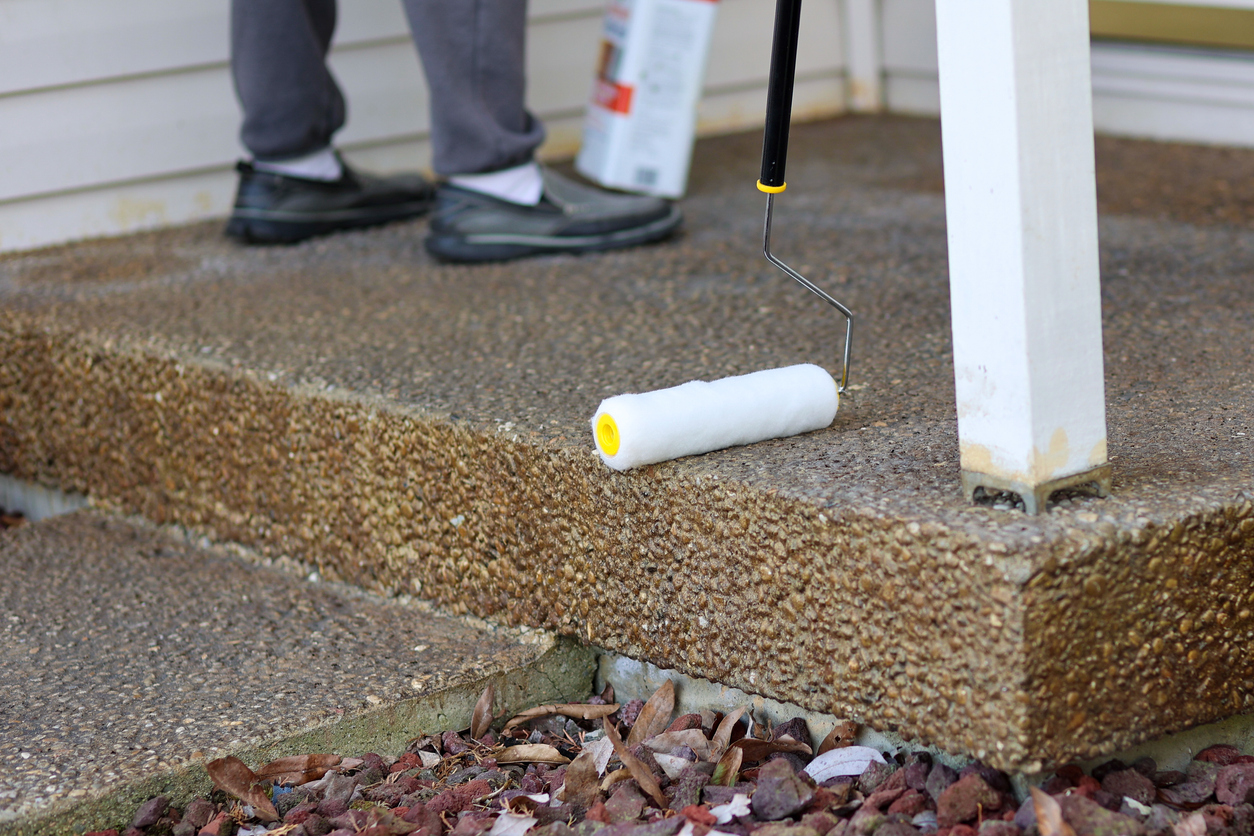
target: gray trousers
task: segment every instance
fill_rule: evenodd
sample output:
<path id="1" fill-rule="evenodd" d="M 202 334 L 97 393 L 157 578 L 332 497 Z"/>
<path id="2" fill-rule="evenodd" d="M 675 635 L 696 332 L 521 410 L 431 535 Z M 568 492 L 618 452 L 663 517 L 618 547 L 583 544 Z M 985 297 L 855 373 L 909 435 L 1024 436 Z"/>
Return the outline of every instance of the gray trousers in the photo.
<path id="1" fill-rule="evenodd" d="M 493 171 L 528 162 L 544 137 L 544 127 L 524 107 L 525 84 L 524 63 L 526 0 L 402 0 L 429 85 L 434 169 L 442 176 Z M 345 99 L 325 62 L 336 21 L 336 0 L 232 0 L 231 37 L 233 81 L 244 112 L 241 141 L 257 160 L 281 160 L 302 156 L 328 146 L 346 118 Z"/>

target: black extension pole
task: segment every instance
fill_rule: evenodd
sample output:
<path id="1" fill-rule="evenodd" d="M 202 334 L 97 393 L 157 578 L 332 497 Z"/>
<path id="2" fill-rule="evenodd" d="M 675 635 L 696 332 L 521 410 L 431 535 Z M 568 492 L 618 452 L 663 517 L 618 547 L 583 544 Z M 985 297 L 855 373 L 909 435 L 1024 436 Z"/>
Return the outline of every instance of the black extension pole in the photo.
<path id="1" fill-rule="evenodd" d="M 759 184 L 771 191 L 781 191 L 785 183 L 785 170 L 793 93 L 801 6 L 801 0 L 777 0 L 772 51 L 770 67 L 761 172 Z"/>

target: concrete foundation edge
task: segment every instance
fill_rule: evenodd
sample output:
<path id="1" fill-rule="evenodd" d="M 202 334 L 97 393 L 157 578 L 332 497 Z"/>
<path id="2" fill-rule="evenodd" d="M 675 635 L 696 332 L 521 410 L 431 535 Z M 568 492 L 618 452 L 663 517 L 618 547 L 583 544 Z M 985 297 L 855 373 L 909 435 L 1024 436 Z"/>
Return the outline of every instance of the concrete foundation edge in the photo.
<path id="1" fill-rule="evenodd" d="M 816 746 L 838 723 L 847 719 L 806 709 L 797 705 L 775 700 L 601 650 L 597 660 L 595 687 L 599 692 L 608 683 L 614 686 L 616 700 L 646 699 L 667 679 L 675 685 L 677 714 L 706 709 L 729 711 L 747 705 L 755 721 L 774 725 L 796 717 L 805 718 Z M 1254 753 L 1254 714 L 1244 714 L 1164 736 L 1127 749 L 1113 752 L 1079 763 L 1086 771 L 1113 758 L 1129 763 L 1142 756 L 1154 757 L 1160 769 L 1184 770 L 1200 749 L 1216 744 L 1232 745 L 1247 753 Z M 927 751 L 935 759 L 954 768 L 960 768 L 973 760 L 973 756 L 922 745 L 893 734 L 880 732 L 860 724 L 855 743 L 888 752 L 906 751 Z M 1020 800 L 1027 796 L 1028 787 L 1040 784 L 1053 770 L 1011 773 L 1011 779 Z"/>

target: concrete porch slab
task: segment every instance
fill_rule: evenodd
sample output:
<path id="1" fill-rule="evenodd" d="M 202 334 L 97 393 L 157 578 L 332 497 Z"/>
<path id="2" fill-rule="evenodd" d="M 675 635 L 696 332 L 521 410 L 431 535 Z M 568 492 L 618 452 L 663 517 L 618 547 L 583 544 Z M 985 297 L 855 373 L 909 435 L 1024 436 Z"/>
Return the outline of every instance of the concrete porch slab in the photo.
<path id="1" fill-rule="evenodd" d="M 318 564 L 325 575 L 379 590 L 415 593 L 461 612 L 559 630 L 617 652 L 1022 770 L 1117 749 L 1172 731 L 1254 709 L 1254 465 L 1251 461 L 1254 235 L 1208 179 L 1178 205 L 1146 202 L 1146 195 L 1182 194 L 1180 172 L 1202 169 L 1212 150 L 1130 143 L 1104 144 L 1102 226 L 1105 341 L 1114 496 L 1105 500 L 1069 496 L 1040 517 L 964 503 L 960 488 L 951 367 L 938 126 L 930 120 L 844 119 L 795 128 L 792 187 L 778 205 L 774 249 L 859 315 L 852 391 L 829 430 L 618 474 L 595 459 L 586 421 L 602 397 L 799 362 L 836 366 L 841 323 L 761 259 L 756 134 L 699 142 L 681 240 L 630 252 L 474 267 L 434 265 L 422 251 L 420 221 L 278 249 L 237 249 L 209 225 L 0 259 L 0 471 L 90 494 L 94 502 Z"/>
<path id="2" fill-rule="evenodd" d="M 231 752 L 255 765 L 286 755 L 326 751 L 353 755 L 376 749 L 396 754 L 418 733 L 464 727 L 487 680 L 495 683 L 498 712 L 588 693 L 594 662 L 591 653 L 540 631 L 479 628 L 421 607 L 381 599 L 350 588 L 315 582 L 92 512 L 79 512 L 0 533 L 0 703 L 0 834 L 56 834 L 127 825 L 139 802 L 162 792 L 184 800 L 211 787 L 202 762 Z"/>

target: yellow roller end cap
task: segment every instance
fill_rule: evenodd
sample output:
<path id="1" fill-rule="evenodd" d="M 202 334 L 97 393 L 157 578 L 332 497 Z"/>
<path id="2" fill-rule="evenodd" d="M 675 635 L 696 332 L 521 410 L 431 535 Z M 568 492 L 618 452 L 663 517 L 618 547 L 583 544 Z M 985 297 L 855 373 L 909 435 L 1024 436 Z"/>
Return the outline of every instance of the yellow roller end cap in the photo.
<path id="1" fill-rule="evenodd" d="M 596 440 L 601 451 L 610 457 L 616 455 L 620 446 L 620 438 L 618 428 L 612 416 L 604 412 L 598 419 L 596 425 Z"/>

